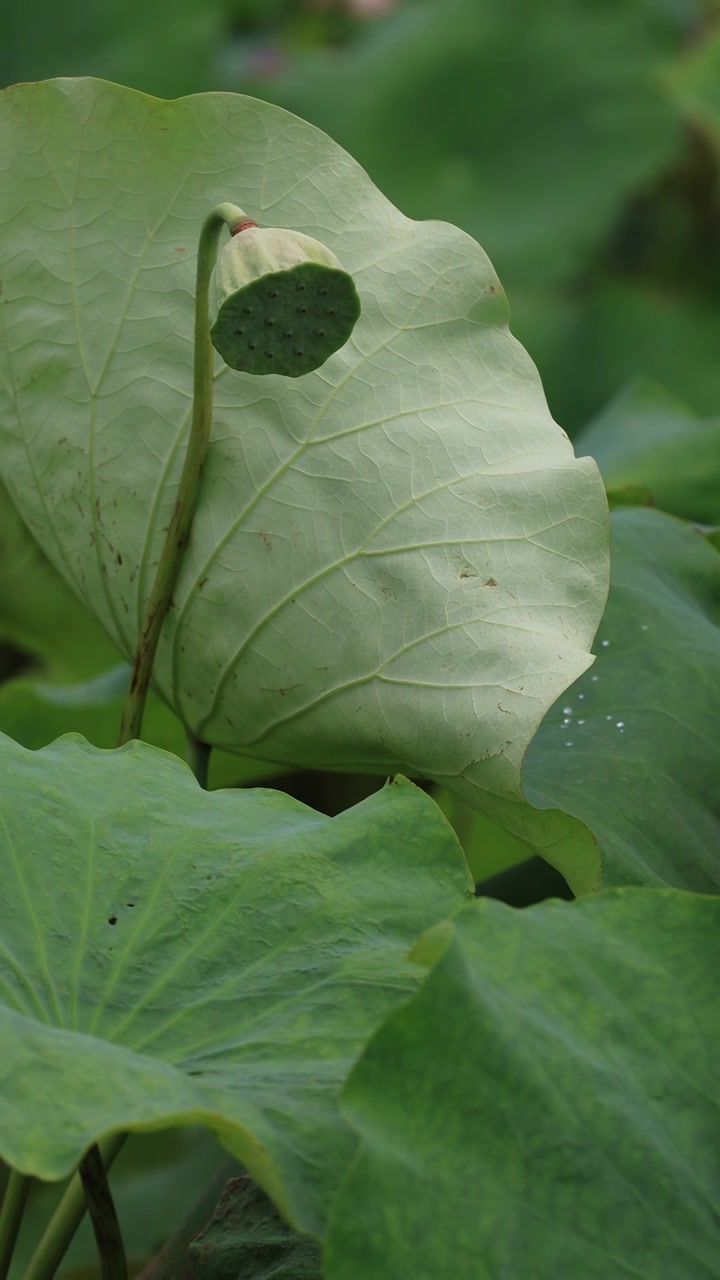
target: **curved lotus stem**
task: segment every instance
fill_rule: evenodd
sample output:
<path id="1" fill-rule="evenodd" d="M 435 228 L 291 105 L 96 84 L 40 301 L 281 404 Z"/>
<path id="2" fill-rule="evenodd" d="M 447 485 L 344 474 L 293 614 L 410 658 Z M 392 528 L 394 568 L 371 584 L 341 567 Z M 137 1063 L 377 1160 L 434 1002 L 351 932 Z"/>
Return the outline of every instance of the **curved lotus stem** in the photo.
<path id="1" fill-rule="evenodd" d="M 191 429 L 176 502 L 142 624 L 120 731 L 119 746 L 139 736 L 156 650 L 190 532 L 211 428 L 213 395 L 213 344 L 230 367 L 255 374 L 282 374 L 295 377 L 317 368 L 347 340 L 361 310 L 353 279 L 341 267 L 335 255 L 321 243 L 301 233 L 275 228 L 260 229 L 236 205 L 219 204 L 205 220 L 199 239 L 195 311 L 193 407 Z M 216 261 L 217 315 L 211 332 L 209 314 L 209 285 Z M 190 762 L 200 761 L 206 777 L 207 757 L 204 746 L 189 735 Z M 224 226 L 232 235 L 218 257 L 218 240 Z"/>
<path id="2" fill-rule="evenodd" d="M 224 203 L 217 206 L 206 218 L 200 234 L 197 265 L 195 311 L 193 403 L 191 429 L 177 497 L 154 582 L 143 620 L 120 730 L 119 746 L 140 735 L 143 713 L 160 632 L 171 600 L 180 564 L 190 533 L 212 421 L 213 387 L 213 359 L 209 331 L 209 284 L 217 255 L 219 236 L 224 227 L 230 229 L 245 218 L 244 212 L 232 204 Z"/>

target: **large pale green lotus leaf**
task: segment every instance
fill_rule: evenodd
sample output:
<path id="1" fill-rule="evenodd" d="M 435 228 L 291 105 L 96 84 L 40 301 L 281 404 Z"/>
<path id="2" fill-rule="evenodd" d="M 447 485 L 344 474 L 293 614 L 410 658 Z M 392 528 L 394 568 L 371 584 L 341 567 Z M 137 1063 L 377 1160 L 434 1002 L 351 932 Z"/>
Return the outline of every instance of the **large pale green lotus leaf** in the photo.
<path id="1" fill-rule="evenodd" d="M 337 1094 L 355 1058 L 379 1023 L 416 985 L 420 971 L 406 956 L 417 933 L 462 905 L 473 887 L 456 840 L 436 806 L 418 789 L 401 779 L 337 818 L 326 818 L 281 793 L 262 790 L 204 792 L 177 758 L 139 742 L 106 753 L 71 735 L 35 754 L 0 737 L 0 1040 L 0 1157 L 21 1171 L 51 1181 L 70 1172 L 89 1143 L 108 1133 L 200 1124 L 210 1127 L 298 1226 L 317 1231 L 353 1141 L 337 1110 Z"/>
<path id="2" fill-rule="evenodd" d="M 617 510 L 612 517 L 612 577 L 607 609 L 597 638 L 597 664 L 570 689 L 546 717 L 529 750 L 524 773 L 528 794 L 537 804 L 558 805 L 589 826 L 602 849 L 602 886 L 625 884 L 665 885 L 700 892 L 717 892 L 720 887 L 720 687 L 720 554 L 698 531 L 656 510 Z"/>
<path id="3" fill-rule="evenodd" d="M 25 520 L 60 569 L 79 590 L 126 654 L 131 653 L 176 493 L 190 408 L 192 305 L 197 234 L 204 215 L 218 201 L 232 199 L 262 224 L 290 226 L 323 240 L 355 278 L 363 312 L 349 342 L 318 371 L 299 379 L 255 378 L 217 367 L 215 419 L 199 509 L 157 658 L 157 688 L 191 729 L 214 745 L 290 763 L 472 779 L 475 801 L 562 860 L 571 845 L 577 888 L 596 882 L 596 849 L 577 823 L 534 815 L 519 792 L 522 755 L 546 708 L 585 669 L 607 590 L 606 506 L 595 463 L 575 459 L 566 436 L 549 415 L 536 370 L 509 332 L 503 292 L 483 251 L 467 236 L 445 223 L 412 223 L 385 200 L 355 163 L 324 135 L 280 109 L 236 96 L 212 95 L 165 103 L 94 81 L 62 81 L 7 90 L 0 100 L 5 393 L 0 402 L 0 467 Z"/>
<path id="4" fill-rule="evenodd" d="M 77 731 L 98 747 L 110 748 L 116 745 L 130 669 L 87 607 L 81 603 L 32 538 L 13 505 L 5 488 L 0 484 L 0 640 L 7 640 L 26 655 L 31 670 L 0 683 L 0 730 L 33 750 L 66 733 Z M 265 780 L 282 771 L 281 767 L 223 752 L 213 752 L 210 763 L 210 786 L 245 784 Z M 186 745 L 182 726 L 167 706 L 151 691 L 142 728 L 145 738 L 153 744 L 183 756 Z"/>
<path id="5" fill-rule="evenodd" d="M 379 1030 L 352 1074 L 340 1105 L 364 1142 L 333 1208 L 323 1275 L 329 1280 L 440 1280 L 511 1280 L 712 1280 L 720 1251 L 720 1228 L 716 1211 L 719 1023 L 716 1012 L 720 899 L 666 890 L 621 889 L 570 904 L 551 902 L 520 912 L 486 899 L 472 904 L 457 920 L 446 952 L 417 995 Z"/>

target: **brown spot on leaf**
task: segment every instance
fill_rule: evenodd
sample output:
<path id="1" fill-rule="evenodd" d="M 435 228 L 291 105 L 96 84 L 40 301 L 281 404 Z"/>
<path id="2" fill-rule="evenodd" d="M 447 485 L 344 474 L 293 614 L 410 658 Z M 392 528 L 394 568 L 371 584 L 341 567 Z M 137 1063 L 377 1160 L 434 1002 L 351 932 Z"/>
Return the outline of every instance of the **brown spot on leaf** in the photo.
<path id="1" fill-rule="evenodd" d="M 485 581 L 484 585 L 490 587 L 497 587 L 497 582 L 492 576 Z"/>

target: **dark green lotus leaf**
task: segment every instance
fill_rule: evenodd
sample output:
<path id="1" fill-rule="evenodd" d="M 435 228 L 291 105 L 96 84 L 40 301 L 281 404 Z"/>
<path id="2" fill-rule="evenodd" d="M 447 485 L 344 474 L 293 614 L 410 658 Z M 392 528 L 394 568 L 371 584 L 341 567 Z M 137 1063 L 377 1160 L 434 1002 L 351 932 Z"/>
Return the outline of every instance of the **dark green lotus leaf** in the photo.
<path id="1" fill-rule="evenodd" d="M 674 518 L 649 509 L 624 509 L 612 513 L 612 580 L 607 609 L 598 635 L 596 666 L 569 690 L 548 715 L 527 753 L 524 774 L 527 791 L 535 803 L 560 807 L 587 823 L 602 848 L 602 884 L 662 884 L 703 892 L 720 889 L 720 680 L 720 556 L 700 533 Z"/>
<path id="2" fill-rule="evenodd" d="M 452 1275 L 453 1280 L 616 1280 L 712 1280 L 720 1254 L 717 1068 L 720 1045 L 716 979 L 720 958 L 720 899 L 668 890 L 623 889 L 572 903 L 551 902 L 520 912 L 488 900 L 473 903 L 445 933 L 446 951 L 418 994 L 380 1029 L 353 1072 L 342 1100 L 343 1111 L 363 1142 L 334 1206 L 324 1262 L 325 1280 L 438 1280 Z"/>
<path id="3" fill-rule="evenodd" d="M 211 1128 L 296 1225 L 317 1231 L 353 1141 L 336 1109 L 337 1094 L 353 1061 L 376 1026 L 417 985 L 418 969 L 406 956 L 416 933 L 460 907 L 472 885 L 452 831 L 430 799 L 403 779 L 336 818 L 328 819 L 280 793 L 260 790 L 204 792 L 177 758 L 137 742 L 110 753 L 69 736 L 35 754 L 1 737 L 0 920 L 0 1157 L 23 1172 L 53 1181 L 71 1171 L 90 1142 L 110 1132 L 200 1124 Z"/>
<path id="4" fill-rule="evenodd" d="M 190 1245 L 189 1254 L 194 1280 L 321 1280 L 320 1249 L 316 1242 L 297 1235 L 279 1216 L 269 1200 L 248 1177 L 239 1177 L 229 1181 L 210 1221 Z"/>
<path id="5" fill-rule="evenodd" d="M 652 505 L 684 518 L 710 524 L 720 523 L 720 419 L 701 419 L 677 402 L 659 387 L 646 380 L 639 380 L 620 393 L 585 428 L 575 439 L 576 451 L 592 455 L 600 467 L 611 505 L 647 505 Z"/>

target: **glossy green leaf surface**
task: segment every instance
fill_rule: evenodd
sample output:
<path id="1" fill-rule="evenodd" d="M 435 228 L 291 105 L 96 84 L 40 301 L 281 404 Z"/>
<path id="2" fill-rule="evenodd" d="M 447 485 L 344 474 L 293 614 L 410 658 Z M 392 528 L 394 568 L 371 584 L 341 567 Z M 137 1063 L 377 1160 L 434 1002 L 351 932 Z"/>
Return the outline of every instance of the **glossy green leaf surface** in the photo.
<path id="1" fill-rule="evenodd" d="M 655 506 L 676 515 L 703 523 L 720 523 L 720 418 L 709 420 L 700 419 L 657 386 L 642 380 L 625 389 L 575 437 L 577 453 L 588 453 L 598 461 L 608 492 L 634 486 L 649 491 Z"/>
<path id="2" fill-rule="evenodd" d="M 279 793 L 267 791 L 201 792 L 189 770 L 175 758 L 138 742 L 113 753 L 99 751 L 70 736 L 35 754 L 0 738 L 2 898 L 0 902 L 0 1031 L 4 1048 L 0 1072 L 0 1156 L 20 1170 L 52 1181 L 71 1171 L 89 1142 L 109 1132 L 199 1124 L 209 1127 L 298 1225 L 318 1230 L 329 1195 L 354 1145 L 335 1107 L 338 1090 L 368 1035 L 417 982 L 417 968 L 405 957 L 418 932 L 459 908 L 472 886 L 452 831 L 428 797 L 403 779 L 331 820 Z"/>
<path id="3" fill-rule="evenodd" d="M 594 463 L 574 458 L 569 441 L 550 418 L 536 371 L 508 330 L 503 292 L 481 248 L 445 223 L 412 223 L 387 202 L 353 161 L 323 134 L 273 106 L 225 94 L 166 103 L 93 81 L 63 81 L 8 90 L 1 97 L 0 211 L 4 283 L 0 468 L 31 530 L 127 655 L 133 648 L 176 490 L 189 414 L 193 273 L 199 223 L 214 204 L 231 198 L 261 223 L 293 227 L 323 241 L 354 276 L 363 311 L 350 339 L 319 371 L 294 380 L 217 371 L 214 428 L 193 532 L 158 653 L 156 687 L 185 723 L 213 745 L 292 764 L 467 779 L 475 801 L 495 820 L 520 829 L 554 856 L 569 843 L 575 885 L 589 888 L 597 881 L 596 849 L 569 820 L 534 815 L 519 790 L 521 758 L 544 712 L 585 667 L 606 594 L 606 501 Z"/>
<path id="4" fill-rule="evenodd" d="M 551 902 L 520 912 L 486 900 L 472 904 L 457 920 L 446 952 L 415 998 L 392 1016 L 373 1040 L 350 1078 L 341 1106 L 362 1139 L 361 1149 L 334 1206 L 324 1265 L 325 1280 L 395 1280 L 399 1277 L 434 1280 L 451 1274 L 457 1280 L 579 1280 L 633 1277 L 637 1280 L 709 1280 L 715 1275 L 720 1239 L 716 1209 L 718 1104 L 715 1067 L 720 1041 L 715 1008 L 720 900 L 670 891 L 625 889 L 570 904 Z"/>
<path id="5" fill-rule="evenodd" d="M 630 509 L 612 513 L 612 578 L 607 610 L 598 635 L 596 665 L 549 712 L 527 755 L 524 775 L 528 793 L 535 802 L 561 806 L 590 826 L 601 846 L 603 884 L 661 884 L 705 892 L 720 889 L 720 748 L 717 731 L 720 715 L 720 553 L 692 528 L 658 511 Z"/>

